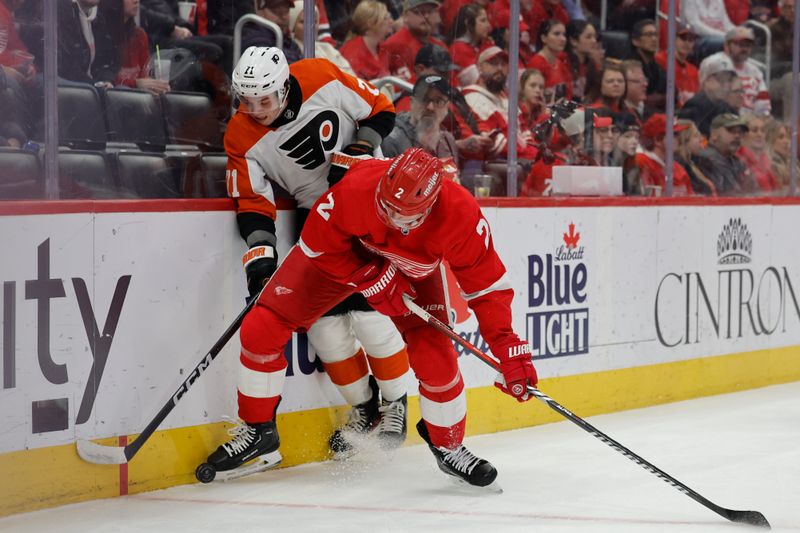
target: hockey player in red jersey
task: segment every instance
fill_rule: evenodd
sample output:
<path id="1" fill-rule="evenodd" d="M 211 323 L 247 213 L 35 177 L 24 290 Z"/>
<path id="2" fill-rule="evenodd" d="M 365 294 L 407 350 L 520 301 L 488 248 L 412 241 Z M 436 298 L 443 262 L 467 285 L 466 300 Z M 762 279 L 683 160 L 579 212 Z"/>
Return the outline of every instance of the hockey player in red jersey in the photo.
<path id="1" fill-rule="evenodd" d="M 466 412 L 466 397 L 456 353 L 449 339 L 409 312 L 403 302 L 403 293 L 414 296 L 416 303 L 447 324 L 450 320 L 442 261 L 448 262 L 478 320 L 482 335 L 501 364 L 497 387 L 521 401 L 529 399 L 526 386 L 538 383 L 529 345 L 515 334 L 511 325 L 512 290 L 504 266 L 494 248 L 490 227 L 470 193 L 447 177 L 440 161 L 416 147 L 391 160 L 371 159 L 356 163 L 348 172 L 345 179 L 321 196 L 313 207 L 298 242 L 268 282 L 257 303 L 241 325 L 242 358 L 249 372 L 266 375 L 258 396 L 240 396 L 240 413 L 247 426 L 245 434 L 257 435 L 266 423 L 274 431 L 274 414 L 281 395 L 286 363 L 282 352 L 293 330 L 311 325 L 327 308 L 359 291 L 375 309 L 391 317 L 407 342 L 410 364 L 419 382 L 421 415 L 417 430 L 430 447 L 442 471 L 480 487 L 492 483 L 498 473 L 489 462 L 476 456 L 463 446 Z M 226 466 L 235 467 L 258 454 L 271 451 L 241 436 L 224 445 L 237 452 L 226 457 Z"/>
<path id="2" fill-rule="evenodd" d="M 313 203 L 345 173 L 341 166 L 331 165 L 331 160 L 370 156 L 393 127 L 395 114 L 392 104 L 371 85 L 342 71 L 325 59 L 306 59 L 288 65 L 282 51 L 276 48 L 250 47 L 243 53 L 232 75 L 233 89 L 239 101 L 238 111 L 229 123 L 225 137 L 228 191 L 236 203 L 239 229 L 249 248 L 243 259 L 251 297 L 256 296 L 277 267 L 275 185 L 289 193 L 298 203 L 299 228 Z M 409 369 L 404 341 L 389 319 L 374 311 L 360 295 L 355 295 L 331 309 L 313 325 L 308 324 L 308 335 L 330 378 L 352 408 L 348 422 L 333 433 L 329 446 L 336 457 L 344 457 L 354 452 L 347 435 L 374 430 L 384 444 L 399 445 L 406 436 L 406 394 L 404 377 Z M 240 398 L 262 398 L 267 377 L 243 354 L 239 385 Z"/>

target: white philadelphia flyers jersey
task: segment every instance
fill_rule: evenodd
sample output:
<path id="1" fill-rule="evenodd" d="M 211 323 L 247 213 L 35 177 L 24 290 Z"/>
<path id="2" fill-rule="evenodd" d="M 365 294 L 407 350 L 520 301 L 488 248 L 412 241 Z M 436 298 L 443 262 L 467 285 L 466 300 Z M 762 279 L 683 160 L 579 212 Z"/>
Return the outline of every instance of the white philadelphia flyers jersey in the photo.
<path id="1" fill-rule="evenodd" d="M 310 208 L 321 194 L 328 189 L 327 179 L 331 154 L 352 142 L 359 123 L 382 112 L 394 113 L 394 108 L 389 100 L 370 84 L 343 72 L 325 59 L 306 59 L 290 64 L 290 83 L 289 102 L 285 111 L 271 126 L 262 126 L 245 113 L 237 113 L 230 121 L 225 137 L 225 148 L 228 156 L 227 171 L 228 194 L 236 201 L 238 213 L 249 212 L 263 214 L 274 220 L 276 215 L 273 182 L 290 193 L 300 208 Z"/>

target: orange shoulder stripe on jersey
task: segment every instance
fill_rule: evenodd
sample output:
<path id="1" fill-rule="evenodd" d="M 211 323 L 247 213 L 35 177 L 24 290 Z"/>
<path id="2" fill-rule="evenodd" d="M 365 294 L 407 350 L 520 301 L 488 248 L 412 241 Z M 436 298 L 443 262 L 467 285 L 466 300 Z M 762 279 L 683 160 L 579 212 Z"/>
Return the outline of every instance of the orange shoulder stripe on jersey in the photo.
<path id="1" fill-rule="evenodd" d="M 303 91 L 303 98 L 304 102 L 324 85 L 336 79 L 361 97 L 372 109 L 367 118 L 383 111 L 396 112 L 390 100 L 371 84 L 365 81 L 350 75 L 342 71 L 329 61 L 321 58 L 310 58 L 298 61 L 290 65 L 290 72 L 298 81 Z"/>
<path id="2" fill-rule="evenodd" d="M 387 381 L 399 378 L 406 374 L 409 369 L 408 351 L 404 348 L 398 352 L 387 357 L 376 357 L 368 354 L 367 356 L 372 373 L 377 380 Z"/>
<path id="3" fill-rule="evenodd" d="M 330 378 L 332 383 L 338 386 L 345 386 L 355 382 L 367 375 L 368 371 L 367 359 L 363 350 L 359 349 L 354 355 L 341 361 L 329 363 L 324 363 L 324 367 Z"/>
<path id="4" fill-rule="evenodd" d="M 237 212 L 253 212 L 263 214 L 274 220 L 276 216 L 276 206 L 264 197 L 253 191 L 250 170 L 246 157 L 247 152 L 261 140 L 261 138 L 272 129 L 259 124 L 243 113 L 239 112 L 234 115 L 228 125 L 224 139 L 225 149 L 228 157 L 226 171 L 226 181 L 228 195 L 233 198 L 236 204 Z M 263 176 L 256 176 L 256 180 L 262 180 Z"/>

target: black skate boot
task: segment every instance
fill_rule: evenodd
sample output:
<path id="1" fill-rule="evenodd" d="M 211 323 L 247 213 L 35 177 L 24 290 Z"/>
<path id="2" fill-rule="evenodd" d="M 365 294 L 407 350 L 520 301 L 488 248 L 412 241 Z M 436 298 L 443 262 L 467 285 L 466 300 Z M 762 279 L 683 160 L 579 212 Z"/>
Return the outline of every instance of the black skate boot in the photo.
<path id="1" fill-rule="evenodd" d="M 208 458 L 206 463 L 201 464 L 196 471 L 196 476 L 202 483 L 208 483 L 216 479 L 225 481 L 269 469 L 278 465 L 282 459 L 278 450 L 280 442 L 275 422 L 271 421 L 265 423 L 250 425 L 243 422 L 227 431 L 234 438 L 218 447 Z M 251 464 L 244 465 L 254 459 L 258 459 Z"/>
<path id="2" fill-rule="evenodd" d="M 363 403 L 352 407 L 347 423 L 341 427 L 335 430 L 329 440 L 329 444 L 331 451 L 336 459 L 345 459 L 353 455 L 356 450 L 352 444 L 348 439 L 348 434 L 353 435 L 364 435 L 370 431 L 378 421 L 379 415 L 379 392 L 377 384 L 374 377 L 370 374 L 369 379 L 369 385 L 372 395 L 370 399 Z"/>
<path id="3" fill-rule="evenodd" d="M 380 443 L 381 447 L 388 450 L 397 448 L 402 445 L 406 438 L 407 432 L 407 395 L 403 395 L 400 399 L 393 401 L 388 401 L 384 400 L 379 410 L 381 418 L 375 430 Z"/>
<path id="4" fill-rule="evenodd" d="M 452 449 L 433 446 L 424 420 L 420 420 L 416 425 L 418 433 L 425 441 L 436 458 L 439 468 L 445 473 L 460 479 L 474 486 L 485 487 L 493 483 L 497 475 L 497 471 L 491 463 L 474 455 L 462 445 Z"/>

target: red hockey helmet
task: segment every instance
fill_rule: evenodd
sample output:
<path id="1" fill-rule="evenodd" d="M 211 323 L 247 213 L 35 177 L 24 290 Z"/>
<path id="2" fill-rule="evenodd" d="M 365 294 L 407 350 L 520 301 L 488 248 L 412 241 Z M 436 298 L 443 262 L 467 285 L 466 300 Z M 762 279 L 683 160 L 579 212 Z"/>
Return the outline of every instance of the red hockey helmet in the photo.
<path id="1" fill-rule="evenodd" d="M 394 160 L 390 167 L 381 178 L 376 191 L 377 212 L 386 225 L 407 231 L 420 225 L 435 203 L 442 186 L 442 164 L 440 160 L 419 148 L 410 148 Z"/>

